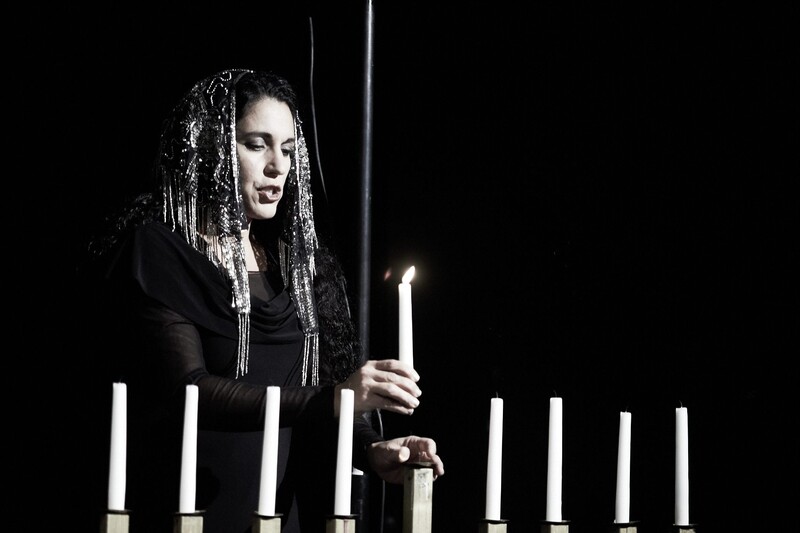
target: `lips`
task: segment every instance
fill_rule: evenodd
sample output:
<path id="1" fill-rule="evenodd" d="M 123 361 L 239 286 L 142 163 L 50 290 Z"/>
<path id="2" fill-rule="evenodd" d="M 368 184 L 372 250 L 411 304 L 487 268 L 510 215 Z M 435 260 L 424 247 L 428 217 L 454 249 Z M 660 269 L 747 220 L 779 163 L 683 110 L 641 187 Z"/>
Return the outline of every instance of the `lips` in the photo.
<path id="1" fill-rule="evenodd" d="M 269 203 L 278 201 L 281 196 L 281 188 L 277 186 L 268 186 L 258 187 L 257 190 L 260 201 Z"/>

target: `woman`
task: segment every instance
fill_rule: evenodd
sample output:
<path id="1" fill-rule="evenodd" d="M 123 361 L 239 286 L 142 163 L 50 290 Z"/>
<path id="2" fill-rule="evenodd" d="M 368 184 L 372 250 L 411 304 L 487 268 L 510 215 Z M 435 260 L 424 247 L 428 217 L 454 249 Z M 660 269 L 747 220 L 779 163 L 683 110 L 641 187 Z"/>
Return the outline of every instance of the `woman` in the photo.
<path id="1" fill-rule="evenodd" d="M 419 404 L 418 374 L 395 359 L 363 361 L 348 308 L 344 278 L 333 255 L 317 237 L 314 223 L 308 155 L 292 87 L 276 74 L 227 69 L 199 82 L 187 93 L 164 124 L 155 172 L 155 192 L 140 196 L 114 225 L 115 229 L 95 250 L 110 260 L 105 274 L 107 305 L 124 316 L 114 315 L 115 337 L 126 348 L 123 356 L 107 360 L 112 379 L 128 383 L 129 441 L 127 506 L 131 511 L 131 531 L 170 532 L 177 507 L 185 385 L 196 384 L 199 390 L 197 509 L 203 511 L 205 533 L 248 531 L 257 508 L 267 385 L 281 386 L 280 431 L 277 512 L 282 514 L 283 531 L 322 531 L 332 510 L 340 389 L 354 390 L 355 418 L 354 465 L 371 469 L 388 482 L 402 483 L 404 461 L 430 461 L 436 478 L 445 472 L 432 439 L 413 436 L 385 441 L 371 428 L 367 415 L 377 409 L 410 415 Z"/>

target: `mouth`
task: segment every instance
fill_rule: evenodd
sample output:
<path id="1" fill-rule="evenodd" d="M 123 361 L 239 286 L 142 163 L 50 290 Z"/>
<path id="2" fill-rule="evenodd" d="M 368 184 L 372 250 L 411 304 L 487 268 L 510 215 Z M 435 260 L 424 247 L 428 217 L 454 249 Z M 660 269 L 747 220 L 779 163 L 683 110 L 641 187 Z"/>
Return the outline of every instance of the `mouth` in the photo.
<path id="1" fill-rule="evenodd" d="M 257 187 L 257 191 L 259 199 L 262 202 L 270 203 L 278 201 L 281 197 L 281 188 L 277 186 L 271 185 L 267 185 L 269 186 Z"/>

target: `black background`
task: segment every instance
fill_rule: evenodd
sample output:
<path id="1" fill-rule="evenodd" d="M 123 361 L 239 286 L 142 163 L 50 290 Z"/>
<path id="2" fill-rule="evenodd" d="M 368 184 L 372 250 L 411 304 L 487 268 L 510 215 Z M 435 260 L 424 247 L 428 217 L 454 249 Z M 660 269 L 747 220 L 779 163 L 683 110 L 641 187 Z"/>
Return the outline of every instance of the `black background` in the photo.
<path id="1" fill-rule="evenodd" d="M 474 531 L 483 516 L 490 397 L 505 398 L 502 513 L 510 531 L 536 531 L 544 518 L 549 396 L 560 395 L 564 402 L 563 516 L 573 533 L 607 529 L 613 521 L 619 411 L 632 412 L 631 516 L 645 533 L 670 530 L 674 514 L 674 408 L 685 405 L 689 412 L 691 519 L 702 532 L 758 530 L 792 524 L 797 491 L 796 340 L 797 328 L 797 201 L 788 182 L 797 180 L 797 95 L 788 89 L 796 79 L 795 10 L 761 6 L 751 11 L 725 6 L 621 6 L 539 3 L 521 5 L 375 1 L 369 342 L 373 359 L 396 355 L 396 283 L 410 265 L 417 267 L 413 285 L 415 365 L 422 377 L 422 405 L 410 419 L 383 414 L 387 436 L 415 433 L 436 438 L 447 472 L 434 486 L 433 530 Z M 194 81 L 225 68 L 273 69 L 291 78 L 303 97 L 305 129 L 326 184 L 316 183 L 317 216 L 332 227 L 355 295 L 359 288 L 366 2 L 326 2 L 271 6 L 265 2 L 207 12 L 198 8 L 68 7 L 23 15 L 26 55 L 7 72 L 20 92 L 10 106 L 23 125 L 19 186 L 46 204 L 9 203 L 9 212 L 46 239 L 35 255 L 35 279 L 53 280 L 31 304 L 55 333 L 34 340 L 42 373 L 59 385 L 76 383 L 92 370 L 81 356 L 87 319 L 79 286 L 70 276 L 80 262 L 87 238 L 106 213 L 139 189 L 153 159 L 161 120 Z M 59 417 L 44 446 L 66 470 L 56 487 L 74 517 L 82 513 L 81 486 L 99 472 L 82 470 L 81 426 L 105 432 L 109 423 L 69 407 L 81 397 L 80 387 L 57 386 Z M 401 487 L 387 487 L 385 531 L 395 531 L 401 518 Z"/>

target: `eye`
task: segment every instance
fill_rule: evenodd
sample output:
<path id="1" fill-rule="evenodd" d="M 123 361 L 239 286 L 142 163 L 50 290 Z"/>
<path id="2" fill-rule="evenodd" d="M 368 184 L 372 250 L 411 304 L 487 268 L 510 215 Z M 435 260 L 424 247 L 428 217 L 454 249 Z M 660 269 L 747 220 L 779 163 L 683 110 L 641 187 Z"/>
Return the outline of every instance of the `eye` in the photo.
<path id="1" fill-rule="evenodd" d="M 266 147 L 265 143 L 257 141 L 249 141 L 244 143 L 245 147 L 249 150 L 254 151 L 261 151 L 265 149 L 266 149 Z"/>
<path id="2" fill-rule="evenodd" d="M 296 149 L 296 145 L 293 140 L 292 141 L 283 143 L 281 146 L 281 151 L 284 157 L 290 157 L 294 156 Z"/>

